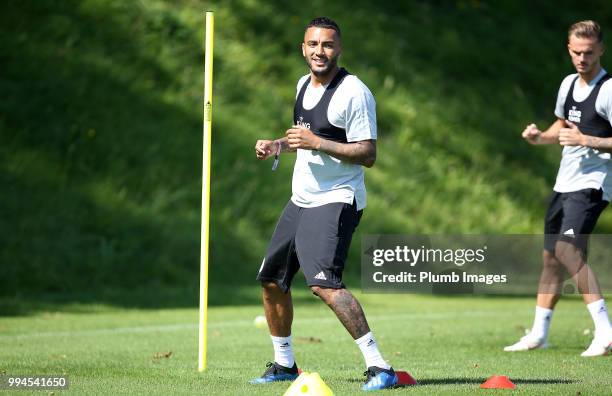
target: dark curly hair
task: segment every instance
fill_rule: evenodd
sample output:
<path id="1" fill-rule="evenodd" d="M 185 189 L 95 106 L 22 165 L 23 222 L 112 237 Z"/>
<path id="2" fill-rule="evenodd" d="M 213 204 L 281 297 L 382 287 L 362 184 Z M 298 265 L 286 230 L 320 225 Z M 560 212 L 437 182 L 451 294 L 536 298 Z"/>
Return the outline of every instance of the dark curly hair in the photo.
<path id="1" fill-rule="evenodd" d="M 338 37 L 341 37 L 341 32 L 339 27 L 337 23 L 331 19 L 326 17 L 318 17 L 311 20 L 306 27 L 305 31 L 306 30 L 311 27 L 316 27 L 323 28 L 332 29 L 337 32 Z"/>

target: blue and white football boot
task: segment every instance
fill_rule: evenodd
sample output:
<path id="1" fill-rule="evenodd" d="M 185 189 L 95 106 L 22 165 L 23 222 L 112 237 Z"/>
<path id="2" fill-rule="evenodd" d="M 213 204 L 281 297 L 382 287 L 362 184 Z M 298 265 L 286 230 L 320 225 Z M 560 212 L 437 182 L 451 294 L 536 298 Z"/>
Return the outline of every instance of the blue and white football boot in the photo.
<path id="1" fill-rule="evenodd" d="M 389 388 L 396 386 L 398 382 L 398 378 L 393 369 L 394 368 L 385 369 L 374 366 L 370 366 L 364 374 L 367 378 L 365 383 L 362 387 L 362 391 L 368 391 L 379 390 Z"/>
<path id="2" fill-rule="evenodd" d="M 285 367 L 274 362 L 268 362 L 266 365 L 266 369 L 262 376 L 254 379 L 249 382 L 252 384 L 263 384 L 272 382 L 283 381 L 291 381 L 295 380 L 298 376 L 298 369 L 295 363 L 292 368 Z"/>

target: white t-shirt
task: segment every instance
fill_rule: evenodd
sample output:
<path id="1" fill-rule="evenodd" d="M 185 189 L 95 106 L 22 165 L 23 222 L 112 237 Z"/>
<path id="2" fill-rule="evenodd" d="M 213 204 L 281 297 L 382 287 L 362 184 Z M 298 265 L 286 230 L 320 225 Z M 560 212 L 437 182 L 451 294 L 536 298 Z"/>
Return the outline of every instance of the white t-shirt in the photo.
<path id="1" fill-rule="evenodd" d="M 364 171 L 361 165 L 344 162 L 321 151 L 298 149 L 293 175 L 291 200 L 299 207 L 315 207 L 335 202 L 352 203 L 355 199 L 358 211 L 366 207 L 366 192 L 364 180 Z M 330 101 L 327 113 L 328 121 L 333 125 L 346 131 L 346 138 L 349 143 L 377 138 L 375 99 L 366 85 L 353 75 L 347 75 L 336 89 Z M 314 108 L 321 98 L 325 90 L 326 86 L 314 87 L 309 83 L 304 95 L 302 106 L 308 110 Z M 299 92 L 309 75 L 305 75 L 298 81 L 296 99 Z"/>
<path id="2" fill-rule="evenodd" d="M 612 165 L 610 154 L 586 147 L 580 146 L 564 146 L 560 166 L 553 190 L 562 193 L 576 191 L 589 188 L 597 189 L 602 188 L 604 192 L 603 198 L 609 202 L 612 197 Z M 596 100 L 595 109 L 600 116 L 612 123 L 612 78 L 603 83 Z M 562 81 L 558 94 L 555 110 L 555 114 L 558 118 L 565 119 L 564 106 L 572 82 L 579 74 L 570 74 Z M 577 102 L 582 102 L 587 98 L 596 84 L 607 72 L 602 68 L 599 74 L 585 86 L 581 86 L 578 81 L 574 84 L 573 99 Z"/>

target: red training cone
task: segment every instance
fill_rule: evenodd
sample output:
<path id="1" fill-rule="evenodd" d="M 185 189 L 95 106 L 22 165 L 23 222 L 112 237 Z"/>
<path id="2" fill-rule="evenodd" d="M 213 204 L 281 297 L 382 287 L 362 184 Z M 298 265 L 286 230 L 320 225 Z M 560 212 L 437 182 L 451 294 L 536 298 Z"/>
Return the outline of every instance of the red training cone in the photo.
<path id="1" fill-rule="evenodd" d="M 403 386 L 415 385 L 419 384 L 417 382 L 408 372 L 404 371 L 396 371 L 396 374 L 398 378 L 398 385 Z"/>
<path id="2" fill-rule="evenodd" d="M 516 385 L 506 376 L 500 375 L 493 375 L 487 380 L 482 384 L 481 383 L 480 388 L 491 389 L 515 389 Z"/>

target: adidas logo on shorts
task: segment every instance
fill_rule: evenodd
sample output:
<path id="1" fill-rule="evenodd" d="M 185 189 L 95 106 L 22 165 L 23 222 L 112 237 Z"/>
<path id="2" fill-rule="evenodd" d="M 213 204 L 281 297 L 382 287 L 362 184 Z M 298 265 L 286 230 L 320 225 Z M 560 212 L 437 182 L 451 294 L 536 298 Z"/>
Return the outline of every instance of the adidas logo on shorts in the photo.
<path id="1" fill-rule="evenodd" d="M 572 229 L 574 228 L 570 229 L 564 232 L 563 235 L 569 236 L 571 237 L 575 237 L 574 230 Z"/>
<path id="2" fill-rule="evenodd" d="M 328 280 L 327 279 L 323 271 L 319 272 L 316 276 L 315 274 L 314 279 L 324 280 Z"/>

